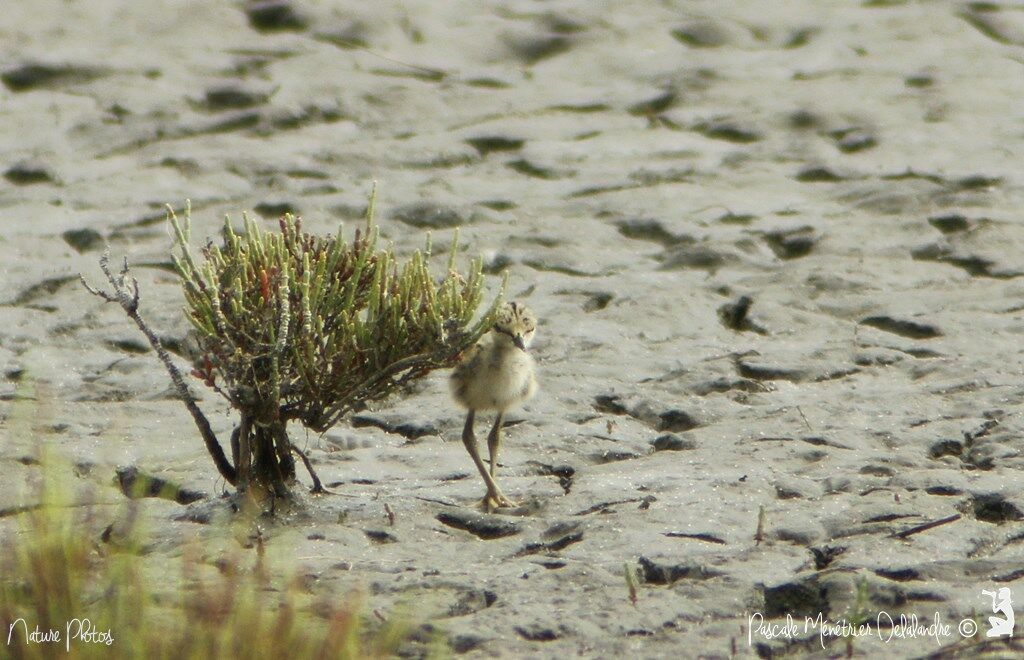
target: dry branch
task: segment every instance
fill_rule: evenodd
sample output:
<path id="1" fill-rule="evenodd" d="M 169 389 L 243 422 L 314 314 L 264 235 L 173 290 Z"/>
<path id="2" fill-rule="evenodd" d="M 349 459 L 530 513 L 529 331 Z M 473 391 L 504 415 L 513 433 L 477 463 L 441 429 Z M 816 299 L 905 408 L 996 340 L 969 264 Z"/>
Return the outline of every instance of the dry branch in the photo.
<path id="1" fill-rule="evenodd" d="M 235 467 L 229 462 L 207 419 L 191 394 L 181 374 L 162 345 L 159 339 L 143 319 L 138 311 L 140 294 L 137 279 L 133 277 L 129 280 L 130 271 L 126 257 L 119 275 L 115 276 L 109 268 L 109 246 L 100 259 L 100 266 L 113 290 L 113 294 L 91 287 L 83 276 L 79 276 L 82 284 L 90 293 L 99 297 L 108 302 L 117 302 L 144 334 L 168 372 L 178 396 L 183 402 L 193 418 L 204 442 L 219 472 L 227 482 L 235 486 L 237 478 Z"/>

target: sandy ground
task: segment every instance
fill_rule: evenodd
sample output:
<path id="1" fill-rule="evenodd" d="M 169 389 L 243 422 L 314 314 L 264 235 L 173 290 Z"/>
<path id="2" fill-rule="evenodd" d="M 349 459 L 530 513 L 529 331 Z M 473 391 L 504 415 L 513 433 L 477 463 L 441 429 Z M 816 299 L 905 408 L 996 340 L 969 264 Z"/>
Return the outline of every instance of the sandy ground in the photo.
<path id="1" fill-rule="evenodd" d="M 38 469 L 30 459 L 42 444 L 77 463 L 75 488 L 93 484 L 113 514 L 122 496 L 111 482 L 116 465 L 132 465 L 215 497 L 224 488 L 156 358 L 120 312 L 83 293 L 76 274 L 96 280 L 102 244 L 131 259 L 141 280 L 144 314 L 165 339 L 182 339 L 181 296 L 167 267 L 170 241 L 160 208 L 192 199 L 195 239 L 215 235 L 224 215 L 299 213 L 314 232 L 355 224 L 377 179 L 382 233 L 404 254 L 421 245 L 426 228 L 442 246 L 458 224 L 466 249 L 511 272 L 511 294 L 537 311 L 542 393 L 512 417 L 499 475 L 506 493 L 531 504 L 529 515 L 472 518 L 483 488 L 458 437 L 462 420 L 437 373 L 414 393 L 318 437 L 293 430 L 336 495 L 314 500 L 297 519 L 265 523 L 269 550 L 303 571 L 312 592 L 333 599 L 360 587 L 370 608 L 413 608 L 469 657 L 823 655 L 816 631 L 802 632 L 805 614 L 835 621 L 854 611 L 858 583 L 867 585 L 869 619 L 904 614 L 952 625 L 947 635 L 855 640 L 857 654 L 915 657 L 958 641 L 961 618 L 992 612 L 983 590 L 1010 587 L 1024 604 L 1024 449 L 1022 407 L 1024 116 L 1024 11 L 1018 3 L 785 0 L 777 2 L 297 2 L 288 10 L 248 12 L 237 2 L 7 1 L 0 19 L 0 257 L 4 293 L 0 316 L 0 471 L 0 508 L 19 504 Z M 217 537 L 219 526 L 178 520 L 217 506 L 146 504 L 155 563 L 180 556 L 183 536 Z M 754 615 L 796 618 L 801 632 L 772 640 L 748 627 Z M 233 423 L 223 403 L 204 393 L 206 410 L 223 439 Z M 754 301 L 745 322 L 732 329 L 720 309 L 746 295 Z M 629 601 L 623 565 L 637 568 L 642 582 L 635 607 Z M 960 519 L 901 538 L 893 534 L 958 514 Z M 825 639 L 830 653 L 845 652 L 845 642 Z M 763 542 L 754 542 L 761 509 Z"/>

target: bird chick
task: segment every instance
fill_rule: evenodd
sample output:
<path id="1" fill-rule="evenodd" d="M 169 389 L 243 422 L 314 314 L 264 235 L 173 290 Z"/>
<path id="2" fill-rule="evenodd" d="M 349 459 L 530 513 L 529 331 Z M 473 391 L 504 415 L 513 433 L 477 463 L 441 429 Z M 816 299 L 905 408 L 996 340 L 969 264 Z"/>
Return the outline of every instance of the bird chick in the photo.
<path id="1" fill-rule="evenodd" d="M 536 319 L 531 310 L 516 302 L 509 302 L 500 307 L 494 327 L 487 337 L 468 351 L 463 361 L 455 367 L 450 380 L 451 392 L 456 402 L 468 410 L 462 438 L 466 448 L 486 483 L 487 493 L 483 500 L 483 507 L 489 512 L 496 508 L 517 505 L 502 493 L 495 480 L 498 454 L 501 441 L 501 430 L 504 414 L 511 408 L 526 401 L 534 395 L 537 389 L 534 361 L 527 351 L 536 331 Z M 489 471 L 480 457 L 473 428 L 476 411 L 497 411 L 494 424 L 488 436 Z"/>

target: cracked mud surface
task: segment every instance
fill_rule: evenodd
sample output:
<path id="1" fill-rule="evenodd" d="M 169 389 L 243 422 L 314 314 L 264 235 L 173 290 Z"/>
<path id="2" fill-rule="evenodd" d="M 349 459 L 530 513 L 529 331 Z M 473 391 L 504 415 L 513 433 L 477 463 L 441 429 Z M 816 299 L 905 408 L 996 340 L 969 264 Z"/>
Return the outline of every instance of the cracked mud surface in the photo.
<path id="1" fill-rule="evenodd" d="M 172 348 L 185 336 L 161 206 L 192 200 L 194 241 L 217 235 L 223 216 L 299 214 L 312 232 L 356 225 L 376 179 L 381 233 L 407 254 L 432 230 L 435 245 L 447 245 L 456 226 L 469 253 L 484 253 L 490 271 L 511 270 L 510 294 L 537 311 L 541 394 L 509 418 L 499 477 L 504 492 L 525 504 L 520 516 L 484 516 L 474 508 L 485 490 L 459 440 L 462 420 L 437 373 L 408 395 L 318 437 L 292 430 L 336 495 L 310 500 L 302 516 L 268 526 L 267 548 L 299 566 L 315 594 L 338 596 L 361 586 L 371 609 L 416 602 L 460 654 L 520 656 L 709 654 L 806 653 L 818 647 L 778 640 L 747 646 L 745 613 L 844 616 L 866 577 L 871 609 L 954 622 L 989 608 L 979 591 L 1005 585 L 1024 593 L 1024 441 L 1022 364 L 1024 147 L 1024 11 L 1014 3 L 785 1 L 768 12 L 757 2 L 411 2 L 374 5 L 299 3 L 244 12 L 242 3 L 41 2 L 7 6 L 0 27 L 0 246 L 4 287 L 0 319 L 0 467 L 6 484 L 32 481 L 39 444 L 70 460 L 73 483 L 93 484 L 112 512 L 123 497 L 113 481 L 117 466 L 132 465 L 212 498 L 223 486 L 158 362 L 120 311 L 84 294 L 77 273 L 96 281 L 102 245 L 129 257 L 141 282 L 143 313 Z M 146 500 L 154 562 L 180 556 L 183 535 L 217 536 L 217 504 Z M 913 656 L 935 651 L 935 641 L 857 639 L 857 651 Z M 205 408 L 222 440 L 233 423 L 222 403 L 204 393 Z M 623 565 L 635 566 L 641 582 L 636 608 L 629 601 Z M 23 488 L 5 488 L 0 509 L 23 506 Z M 952 522 L 901 537 L 900 531 L 958 515 Z M 753 540 L 764 507 L 763 541 Z"/>

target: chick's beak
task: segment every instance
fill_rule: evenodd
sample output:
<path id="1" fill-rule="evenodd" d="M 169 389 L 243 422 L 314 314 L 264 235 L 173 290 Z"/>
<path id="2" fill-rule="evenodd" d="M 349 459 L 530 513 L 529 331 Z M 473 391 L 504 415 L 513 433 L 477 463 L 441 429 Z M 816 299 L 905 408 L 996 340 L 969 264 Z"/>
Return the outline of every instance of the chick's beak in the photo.
<path id="1" fill-rule="evenodd" d="M 525 351 L 526 347 L 523 338 L 521 334 L 516 334 L 513 338 L 513 342 L 515 346 L 521 350 Z"/>

